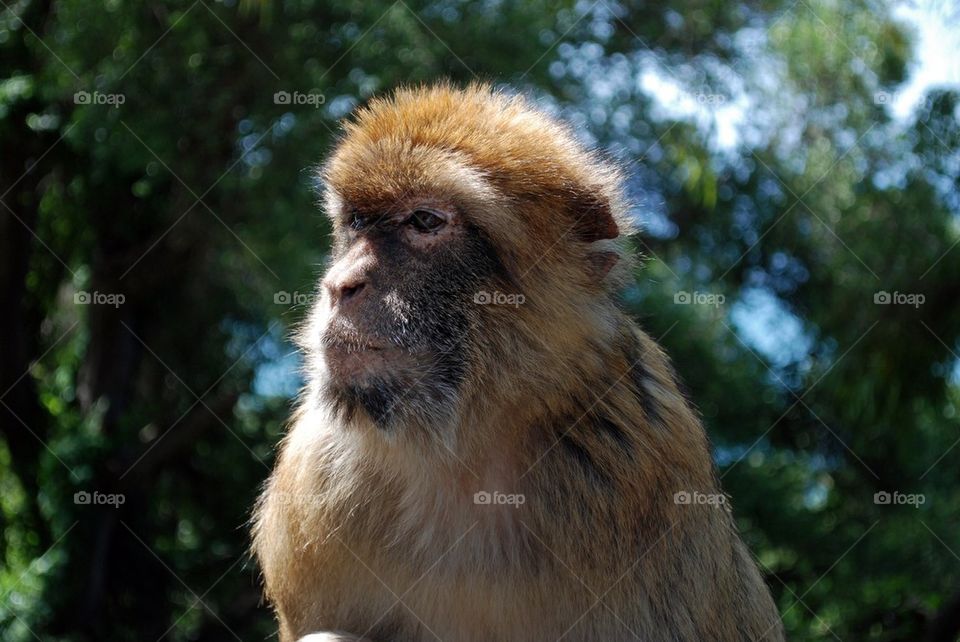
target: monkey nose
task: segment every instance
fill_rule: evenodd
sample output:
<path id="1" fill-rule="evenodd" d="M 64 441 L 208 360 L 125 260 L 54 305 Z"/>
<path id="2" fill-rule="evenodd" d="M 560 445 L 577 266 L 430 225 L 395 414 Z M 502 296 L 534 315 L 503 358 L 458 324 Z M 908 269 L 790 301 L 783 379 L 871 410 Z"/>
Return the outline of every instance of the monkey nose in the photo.
<path id="1" fill-rule="evenodd" d="M 367 287 L 367 281 L 362 275 L 352 275 L 344 278 L 325 279 L 324 284 L 329 294 L 332 305 L 344 305 L 359 297 L 360 293 Z"/>

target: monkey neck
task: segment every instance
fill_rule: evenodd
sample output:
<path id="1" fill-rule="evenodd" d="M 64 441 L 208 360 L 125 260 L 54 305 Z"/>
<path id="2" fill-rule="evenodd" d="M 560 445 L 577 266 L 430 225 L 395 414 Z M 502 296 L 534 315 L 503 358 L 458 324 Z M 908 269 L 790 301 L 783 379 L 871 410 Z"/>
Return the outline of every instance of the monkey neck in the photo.
<path id="1" fill-rule="evenodd" d="M 534 366 L 499 378 L 497 395 L 486 394 L 471 410 L 456 434 L 464 436 L 457 446 L 457 457 L 463 462 L 474 462 L 475 472 L 503 483 L 511 479 L 517 484 L 536 475 L 565 474 L 566 464 L 571 462 L 589 476 L 601 480 L 610 476 L 609 470 L 628 466 L 648 477 L 646 483 L 666 484 L 709 492 L 715 485 L 706 437 L 697 416 L 681 392 L 665 352 L 620 311 L 610 315 L 609 310 L 603 318 L 617 321 L 580 339 L 567 338 L 565 344 L 543 352 Z M 501 400 L 497 405 L 489 403 L 490 398 Z"/>
<path id="2" fill-rule="evenodd" d="M 568 330 L 562 335 L 550 335 L 550 328 L 538 328 L 536 343 L 527 335 L 489 359 L 495 365 L 472 382 L 473 395 L 464 399 L 454 424 L 433 427 L 399 426 L 388 433 L 373 425 L 342 426 L 338 433 L 352 444 L 351 449 L 367 466 L 380 468 L 401 480 L 431 478 L 443 487 L 458 488 L 467 496 L 482 490 L 507 492 L 535 482 L 545 484 L 573 469 L 602 485 L 629 470 L 648 486 L 710 492 L 715 486 L 706 438 L 699 421 L 680 391 L 665 353 L 626 316 L 611 306 L 578 321 L 552 324 Z M 570 328 L 580 328 L 579 334 L 570 334 Z"/>

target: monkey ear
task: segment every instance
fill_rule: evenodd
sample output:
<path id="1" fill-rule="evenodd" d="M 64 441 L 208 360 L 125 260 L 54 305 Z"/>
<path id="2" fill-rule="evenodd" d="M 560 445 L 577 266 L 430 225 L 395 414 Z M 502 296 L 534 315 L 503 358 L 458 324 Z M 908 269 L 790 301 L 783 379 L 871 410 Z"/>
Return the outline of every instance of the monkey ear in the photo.
<path id="1" fill-rule="evenodd" d="M 599 282 L 605 278 L 613 268 L 620 261 L 620 255 L 614 251 L 601 251 L 599 252 L 591 252 L 588 257 L 589 267 L 590 274 Z"/>
<path id="2" fill-rule="evenodd" d="M 617 238 L 619 234 L 619 229 L 613 217 L 609 204 L 606 199 L 593 193 L 582 193 L 574 198 L 573 209 L 573 214 L 575 218 L 574 229 L 577 238 L 583 242 L 590 243 L 597 241 Z"/>

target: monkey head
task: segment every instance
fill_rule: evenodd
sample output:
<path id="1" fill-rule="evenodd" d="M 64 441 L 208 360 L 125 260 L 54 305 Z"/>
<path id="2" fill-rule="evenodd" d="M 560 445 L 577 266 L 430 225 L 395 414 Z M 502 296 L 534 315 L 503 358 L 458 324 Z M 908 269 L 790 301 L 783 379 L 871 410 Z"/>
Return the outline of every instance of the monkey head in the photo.
<path id="1" fill-rule="evenodd" d="M 584 148 L 566 128 L 525 101 L 476 85 L 462 90 L 448 86 L 401 90 L 362 109 L 346 124 L 344 136 L 319 174 L 334 235 L 331 263 L 321 282 L 321 294 L 306 332 L 312 388 L 319 401 L 350 418 L 375 426 L 378 432 L 394 434 L 418 427 L 434 432 L 450 430 L 468 413 L 484 413 L 502 372 L 549 386 L 551 369 L 577 367 L 561 361 L 609 325 L 609 272 L 621 257 L 612 242 L 620 233 L 623 206 L 618 171 Z"/>

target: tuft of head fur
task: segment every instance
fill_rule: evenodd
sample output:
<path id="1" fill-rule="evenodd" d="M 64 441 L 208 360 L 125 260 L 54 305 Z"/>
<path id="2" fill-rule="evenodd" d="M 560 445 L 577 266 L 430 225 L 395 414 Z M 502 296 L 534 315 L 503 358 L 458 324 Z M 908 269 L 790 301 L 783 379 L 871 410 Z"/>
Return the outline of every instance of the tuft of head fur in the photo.
<path id="1" fill-rule="evenodd" d="M 568 126 L 539 109 L 521 95 L 508 95 L 483 84 L 472 84 L 462 90 L 450 84 L 400 89 L 359 109 L 344 126 L 344 137 L 320 173 L 327 190 L 328 210 L 337 210 L 336 203 L 345 200 L 387 210 L 413 194 L 459 195 L 469 202 L 496 203 L 496 207 L 479 206 L 471 215 L 489 233 L 496 247 L 509 249 L 512 266 L 522 270 L 544 261 L 550 264 L 569 258 L 567 251 L 632 232 L 622 188 L 623 177 L 619 168 L 582 144 Z M 557 246 L 545 258 L 542 251 L 553 245 Z"/>

